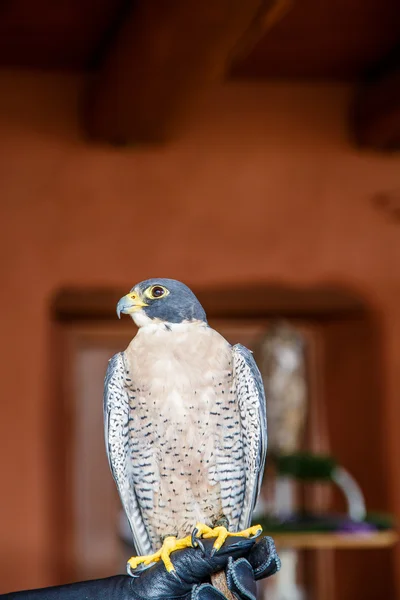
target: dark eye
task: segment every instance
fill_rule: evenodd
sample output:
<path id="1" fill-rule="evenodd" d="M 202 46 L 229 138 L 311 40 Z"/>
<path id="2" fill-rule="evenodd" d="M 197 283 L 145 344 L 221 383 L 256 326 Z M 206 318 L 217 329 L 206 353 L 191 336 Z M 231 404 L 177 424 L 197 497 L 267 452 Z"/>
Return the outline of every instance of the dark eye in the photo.
<path id="1" fill-rule="evenodd" d="M 151 290 L 151 294 L 153 298 L 159 298 L 165 295 L 165 290 L 163 287 L 159 286 L 154 286 Z"/>

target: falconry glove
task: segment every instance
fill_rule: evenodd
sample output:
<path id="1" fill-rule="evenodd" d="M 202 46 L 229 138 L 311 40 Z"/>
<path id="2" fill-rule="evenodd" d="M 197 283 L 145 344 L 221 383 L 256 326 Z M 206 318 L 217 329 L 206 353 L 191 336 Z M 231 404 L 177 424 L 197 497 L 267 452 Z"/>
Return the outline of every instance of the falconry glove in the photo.
<path id="1" fill-rule="evenodd" d="M 186 548 L 174 553 L 175 573 L 168 573 L 161 561 L 134 578 L 124 575 L 119 575 L 107 578 L 27 591 L 9 593 L 0 596 L 1 600 L 165 600 L 169 599 L 180 600 L 225 600 L 224 595 L 209 583 L 211 574 L 224 569 L 230 591 L 240 600 L 256 600 L 256 581 L 274 574 L 281 566 L 272 538 L 264 537 L 257 544 L 252 540 L 230 537 L 217 553 L 212 553 L 213 540 L 202 540 L 201 546 L 194 548 Z"/>

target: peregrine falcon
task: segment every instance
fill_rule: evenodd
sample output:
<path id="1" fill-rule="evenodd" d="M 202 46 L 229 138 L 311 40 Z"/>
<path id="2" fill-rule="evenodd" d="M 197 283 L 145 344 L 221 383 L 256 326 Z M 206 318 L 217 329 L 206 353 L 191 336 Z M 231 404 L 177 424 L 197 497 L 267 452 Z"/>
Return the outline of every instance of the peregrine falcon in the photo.
<path id="1" fill-rule="evenodd" d="M 260 526 L 250 527 L 252 513 L 259 493 L 265 462 L 267 433 L 265 400 L 262 379 L 251 352 L 240 344 L 232 346 L 216 331 L 209 326 L 204 310 L 192 291 L 183 283 L 170 279 L 158 278 L 144 281 L 136 285 L 117 304 L 117 314 L 129 314 L 138 327 L 138 332 L 125 351 L 117 354 L 110 360 L 105 379 L 104 404 L 105 439 L 109 463 L 132 531 L 135 548 L 139 556 L 128 560 L 128 572 L 162 559 L 168 571 L 174 571 L 170 555 L 172 551 L 197 544 L 195 539 L 215 537 L 214 550 L 218 551 L 229 534 L 251 537 L 261 532 Z"/>

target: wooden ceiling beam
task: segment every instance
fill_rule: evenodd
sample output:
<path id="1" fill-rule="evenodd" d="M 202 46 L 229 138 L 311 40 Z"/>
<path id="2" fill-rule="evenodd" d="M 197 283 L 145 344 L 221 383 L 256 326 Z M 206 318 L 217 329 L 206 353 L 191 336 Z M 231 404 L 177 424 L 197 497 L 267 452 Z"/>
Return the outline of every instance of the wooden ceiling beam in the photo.
<path id="1" fill-rule="evenodd" d="M 92 138 L 120 145 L 148 142 L 162 142 L 168 140 L 192 100 L 204 86 L 222 76 L 235 48 L 241 43 L 247 30 L 251 29 L 257 16 L 269 0 L 137 0 L 122 24 L 106 55 L 102 65 L 87 91 L 84 118 L 86 128 Z"/>
<path id="2" fill-rule="evenodd" d="M 380 151 L 400 151 L 400 52 L 399 50 L 395 60 L 391 59 L 389 67 L 382 68 L 379 73 L 368 78 L 366 82 L 361 85 L 357 92 L 351 113 L 351 124 L 357 144 L 362 147 L 366 147 Z"/>

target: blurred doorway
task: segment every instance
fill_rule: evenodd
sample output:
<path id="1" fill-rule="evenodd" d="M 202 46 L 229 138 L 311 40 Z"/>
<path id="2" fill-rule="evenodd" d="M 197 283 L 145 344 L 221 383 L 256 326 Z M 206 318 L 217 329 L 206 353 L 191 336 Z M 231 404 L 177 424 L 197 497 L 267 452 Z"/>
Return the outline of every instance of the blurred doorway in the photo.
<path id="1" fill-rule="evenodd" d="M 124 322 L 111 324 L 101 322 L 93 323 L 74 323 L 65 328 L 63 337 L 67 355 L 65 375 L 65 395 L 71 428 L 69 435 L 67 458 L 65 466 L 68 494 L 71 504 L 69 529 L 74 533 L 69 536 L 68 559 L 70 574 L 74 579 L 84 579 L 102 577 L 125 570 L 126 556 L 119 533 L 121 529 L 121 506 L 117 491 L 109 469 L 105 451 L 103 417 L 103 383 L 108 361 L 113 354 L 126 348 L 135 333 L 135 326 L 127 318 Z M 262 323 L 238 323 L 221 321 L 213 324 L 232 343 L 240 342 L 252 348 L 266 326 Z"/>
<path id="2" fill-rule="evenodd" d="M 301 331 L 308 341 L 308 377 L 310 400 L 306 442 L 313 451 L 332 451 L 341 464 L 349 468 L 361 485 L 368 503 L 381 510 L 387 507 L 383 433 L 381 428 L 379 335 L 372 318 L 365 309 L 344 295 L 321 292 L 306 294 L 294 291 L 264 288 L 243 304 L 243 292 L 199 296 L 214 327 L 232 343 L 239 342 L 254 350 L 276 318 L 283 318 Z M 60 579 L 68 581 L 107 576 L 124 571 L 127 551 L 120 538 L 120 502 L 107 462 L 104 444 L 102 395 L 104 376 L 109 358 L 126 347 L 135 333 L 135 326 L 128 318 L 117 322 L 113 308 L 121 294 L 76 293 L 64 294 L 56 309 L 58 363 L 57 394 L 61 391 L 61 414 L 59 440 L 61 456 L 58 468 L 58 487 L 55 491 Z M 360 598 L 377 598 L 376 593 L 390 597 L 392 592 L 392 574 L 388 551 L 339 552 L 323 551 L 302 551 L 300 563 L 301 578 L 320 600 Z M 320 490 L 313 490 L 310 497 L 311 505 L 326 508 L 333 497 Z M 381 573 L 374 581 L 364 582 L 367 570 Z M 332 506 L 344 510 L 339 499 L 334 497 Z"/>

